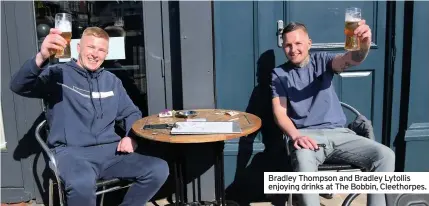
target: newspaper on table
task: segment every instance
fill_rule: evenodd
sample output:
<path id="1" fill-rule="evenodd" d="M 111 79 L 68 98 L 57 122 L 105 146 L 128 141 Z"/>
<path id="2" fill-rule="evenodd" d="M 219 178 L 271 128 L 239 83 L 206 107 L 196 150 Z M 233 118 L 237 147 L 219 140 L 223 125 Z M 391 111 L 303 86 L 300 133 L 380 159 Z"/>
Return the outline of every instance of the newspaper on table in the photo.
<path id="1" fill-rule="evenodd" d="M 199 122 L 176 122 L 175 126 L 171 129 L 171 134 L 224 134 L 241 133 L 242 131 L 238 123 L 238 122 L 231 121 L 233 122 L 206 122 L 203 121 Z"/>

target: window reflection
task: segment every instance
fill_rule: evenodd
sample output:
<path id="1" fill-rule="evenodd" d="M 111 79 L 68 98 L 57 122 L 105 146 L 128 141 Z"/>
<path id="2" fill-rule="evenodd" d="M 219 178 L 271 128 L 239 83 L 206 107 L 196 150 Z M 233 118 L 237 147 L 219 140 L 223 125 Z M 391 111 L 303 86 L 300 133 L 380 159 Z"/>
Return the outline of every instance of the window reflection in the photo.
<path id="1" fill-rule="evenodd" d="M 72 39 L 80 39 L 84 29 L 90 26 L 96 26 L 104 29 L 108 32 L 110 37 L 123 37 L 125 45 L 124 51 L 125 55 L 125 59 L 116 59 L 114 58 L 106 60 L 102 66 L 120 78 L 125 88 L 133 101 L 140 109 L 144 115 L 147 115 L 147 95 L 144 44 L 142 10 L 142 1 L 35 1 L 34 3 L 36 22 L 37 40 L 39 44 L 39 48 L 45 37 L 49 34 L 49 30 L 55 26 L 54 18 L 56 13 L 64 12 L 72 14 L 73 21 L 72 24 Z M 110 42 L 110 50 L 114 50 L 116 45 L 112 45 L 112 39 Z"/>

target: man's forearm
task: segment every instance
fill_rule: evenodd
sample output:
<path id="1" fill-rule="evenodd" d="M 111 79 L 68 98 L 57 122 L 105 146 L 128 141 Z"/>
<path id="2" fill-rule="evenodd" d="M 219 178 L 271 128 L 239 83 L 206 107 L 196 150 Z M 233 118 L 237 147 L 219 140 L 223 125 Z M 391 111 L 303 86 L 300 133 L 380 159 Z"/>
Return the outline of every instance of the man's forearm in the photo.
<path id="1" fill-rule="evenodd" d="M 142 115 L 140 111 L 136 111 L 130 115 L 129 116 L 125 118 L 125 130 L 126 136 L 129 136 L 130 132 L 132 129 L 132 125 L 138 120 L 142 117 Z"/>
<path id="2" fill-rule="evenodd" d="M 36 61 L 37 57 L 30 59 L 25 62 L 22 66 L 12 77 L 10 83 L 10 89 L 15 93 L 22 96 L 36 98 L 41 98 L 49 91 L 45 91 L 47 88 L 44 86 L 48 84 L 50 78 L 49 73 L 42 74 L 42 70 Z"/>
<path id="3" fill-rule="evenodd" d="M 46 60 L 42 55 L 40 52 L 38 53 L 37 54 L 35 58 L 36 65 L 40 68 L 41 68 L 43 64 Z"/>
<path id="4" fill-rule="evenodd" d="M 351 51 L 351 58 L 354 62 L 358 62 L 359 63 L 363 61 L 367 56 L 369 52 L 370 46 L 371 45 L 362 44 L 360 48 L 360 50 L 355 51 Z"/>
<path id="5" fill-rule="evenodd" d="M 294 139 L 299 136 L 300 136 L 300 134 L 291 120 L 287 115 L 275 115 L 275 121 L 284 134 L 286 134 L 293 139 Z"/>
<path id="6" fill-rule="evenodd" d="M 335 57 L 332 62 L 332 69 L 336 72 L 342 72 L 346 69 L 352 66 L 356 66 L 360 64 L 364 61 L 368 54 L 369 53 L 370 45 L 362 44 L 364 45 L 361 45 L 360 49 L 356 51 L 349 51 L 343 54 L 340 54 Z"/>

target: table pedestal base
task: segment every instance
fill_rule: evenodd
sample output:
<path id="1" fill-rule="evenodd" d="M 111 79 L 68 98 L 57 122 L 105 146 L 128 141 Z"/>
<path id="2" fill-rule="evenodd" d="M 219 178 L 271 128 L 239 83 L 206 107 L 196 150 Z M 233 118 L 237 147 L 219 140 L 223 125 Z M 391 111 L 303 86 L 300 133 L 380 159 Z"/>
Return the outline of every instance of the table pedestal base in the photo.
<path id="1" fill-rule="evenodd" d="M 215 172 L 214 173 L 215 177 L 214 182 L 215 180 L 215 193 L 216 205 L 220 205 L 225 206 L 226 204 L 225 195 L 224 174 L 224 151 L 223 153 L 224 146 L 224 142 L 215 142 L 214 151 L 215 160 L 214 167 Z"/>
<path id="2" fill-rule="evenodd" d="M 183 147 L 186 145 L 175 144 L 171 146 L 175 147 L 174 148 L 174 152 L 175 156 L 173 164 L 174 176 L 176 189 L 175 196 L 175 206 L 197 206 L 201 205 L 226 206 L 225 194 L 224 173 L 224 155 L 223 151 L 224 147 L 224 141 L 220 141 L 218 142 L 214 142 L 214 171 L 215 193 L 215 201 L 213 202 L 202 201 L 198 202 L 188 202 L 187 198 L 186 189 L 186 180 L 184 175 L 185 167 L 185 160 Z"/>

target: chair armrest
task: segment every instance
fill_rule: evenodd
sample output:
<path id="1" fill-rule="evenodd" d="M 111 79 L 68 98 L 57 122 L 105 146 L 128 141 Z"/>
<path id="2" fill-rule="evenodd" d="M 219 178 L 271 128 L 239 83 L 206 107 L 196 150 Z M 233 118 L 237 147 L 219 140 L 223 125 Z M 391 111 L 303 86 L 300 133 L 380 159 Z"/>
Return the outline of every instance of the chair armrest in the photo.
<path id="1" fill-rule="evenodd" d="M 41 133 L 42 129 L 46 126 L 47 122 L 48 121 L 44 120 L 42 122 L 38 124 L 35 130 L 35 135 L 36 139 L 44 151 L 47 155 L 50 161 L 51 169 L 54 171 L 55 175 L 58 175 L 57 164 L 53 154 L 45 142 L 45 140 L 41 137 Z"/>

